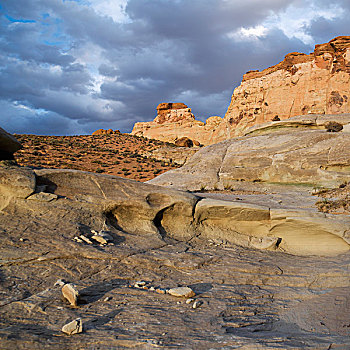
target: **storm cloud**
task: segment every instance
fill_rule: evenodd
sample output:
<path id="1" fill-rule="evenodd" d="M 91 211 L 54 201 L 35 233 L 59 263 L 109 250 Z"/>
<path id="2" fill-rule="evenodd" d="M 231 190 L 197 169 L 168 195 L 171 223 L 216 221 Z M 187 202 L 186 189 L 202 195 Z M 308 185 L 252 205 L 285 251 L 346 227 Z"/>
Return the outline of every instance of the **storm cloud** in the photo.
<path id="1" fill-rule="evenodd" d="M 129 132 L 136 121 L 148 121 L 154 118 L 157 104 L 168 101 L 183 102 L 190 106 L 197 118 L 203 120 L 212 115 L 224 116 L 228 106 L 233 89 L 238 86 L 244 73 L 252 69 L 262 69 L 277 63 L 288 53 L 294 51 L 311 52 L 316 43 L 326 42 L 336 36 L 349 34 L 347 20 L 350 14 L 350 6 L 347 1 L 275 0 L 247 0 L 243 2 L 234 0 L 113 0 L 4 0 L 0 6 L 0 125 L 10 132 L 44 134 L 86 134 L 100 128 L 111 128 Z"/>

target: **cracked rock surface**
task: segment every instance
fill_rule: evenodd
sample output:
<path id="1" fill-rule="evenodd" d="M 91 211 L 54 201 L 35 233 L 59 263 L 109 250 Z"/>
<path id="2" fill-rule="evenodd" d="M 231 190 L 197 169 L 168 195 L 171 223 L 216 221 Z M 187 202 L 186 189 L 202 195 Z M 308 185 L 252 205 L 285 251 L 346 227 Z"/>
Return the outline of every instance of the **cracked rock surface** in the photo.
<path id="1" fill-rule="evenodd" d="M 155 348 L 180 349 L 348 349 L 350 345 L 349 301 L 350 271 L 350 255 L 347 242 L 341 234 L 348 222 L 332 221 L 332 217 L 290 204 L 279 210 L 273 208 L 277 196 L 267 196 L 264 207 L 258 194 L 242 196 L 241 200 L 219 197 L 209 198 L 114 177 L 74 171 L 45 170 L 27 171 L 29 179 L 35 178 L 35 189 L 32 181 L 23 181 L 17 193 L 14 186 L 9 192 L 0 187 L 0 348 L 5 349 L 151 349 Z M 195 309 L 183 299 L 132 286 L 136 281 L 144 281 L 158 289 L 190 287 L 202 305 Z M 59 278 L 75 284 L 80 298 L 78 305 L 73 306 L 61 296 L 61 285 L 54 284 Z M 50 202 L 23 198 L 23 185 L 37 193 L 43 192 L 58 195 Z M 69 336 L 61 332 L 63 325 L 79 318 L 84 325 L 83 333 Z M 292 248 L 293 226 L 305 227 L 304 233 L 311 232 L 307 242 Z M 90 243 L 73 239 L 82 235 L 89 238 L 99 231 L 107 232 L 111 239 L 103 245 L 93 239 Z M 322 239 L 323 254 L 302 247 Z M 265 237 L 281 237 L 278 246 Z M 330 253 L 325 255 L 326 240 Z M 10 174 L 17 174 L 14 166 Z M 322 237 L 315 234 L 322 230 Z"/>

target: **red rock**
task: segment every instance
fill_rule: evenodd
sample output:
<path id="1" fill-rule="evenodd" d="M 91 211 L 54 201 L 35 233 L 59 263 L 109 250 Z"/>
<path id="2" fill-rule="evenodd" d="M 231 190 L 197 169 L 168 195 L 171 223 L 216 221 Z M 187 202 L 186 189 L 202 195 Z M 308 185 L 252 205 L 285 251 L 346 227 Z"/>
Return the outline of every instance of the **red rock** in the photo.
<path id="1" fill-rule="evenodd" d="M 152 122 L 140 122 L 135 124 L 131 134 L 144 137 L 173 143 L 178 139 L 186 137 L 192 140 L 195 139 L 198 144 L 206 145 L 212 143 L 212 139 L 213 131 L 219 126 L 222 121 L 222 118 L 215 116 L 208 118 L 205 123 L 196 120 L 190 109 L 184 103 L 161 103 L 157 108 L 157 115 Z"/>
<path id="2" fill-rule="evenodd" d="M 283 61 L 262 71 L 249 71 L 243 77 L 242 83 L 234 91 L 225 118 L 214 117 L 208 118 L 205 123 L 196 120 L 188 107 L 181 103 L 162 103 L 157 108 L 157 117 L 151 122 L 135 124 L 132 134 L 172 142 L 183 137 L 194 139 L 204 145 L 216 143 L 237 136 L 243 135 L 248 128 L 271 121 L 277 116 L 281 121 L 295 116 L 309 114 L 333 114 L 350 113 L 350 36 L 340 36 L 327 43 L 316 46 L 313 53 L 307 54 L 295 52 L 287 54 Z"/>
<path id="3" fill-rule="evenodd" d="M 121 132 L 118 130 L 113 131 L 112 129 L 104 130 L 106 129 L 99 129 L 97 130 L 91 134 L 94 135 L 104 135 L 117 134 Z"/>

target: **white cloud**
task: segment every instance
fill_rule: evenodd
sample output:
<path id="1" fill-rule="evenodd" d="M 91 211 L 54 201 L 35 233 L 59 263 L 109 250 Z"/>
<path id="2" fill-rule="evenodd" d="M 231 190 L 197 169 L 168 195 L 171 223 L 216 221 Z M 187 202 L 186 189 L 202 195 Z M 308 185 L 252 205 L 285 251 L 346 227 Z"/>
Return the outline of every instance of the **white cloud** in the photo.
<path id="1" fill-rule="evenodd" d="M 101 15 L 111 17 L 116 22 L 126 22 L 128 21 L 128 17 L 125 12 L 125 8 L 127 4 L 128 0 L 89 0 L 90 5 L 91 5 L 96 12 Z"/>
<path id="2" fill-rule="evenodd" d="M 227 34 L 228 37 L 233 39 L 237 41 L 257 40 L 261 37 L 265 37 L 268 32 L 268 28 L 262 25 L 256 25 L 258 26 L 245 28 L 243 27 L 239 28 L 237 31 L 233 32 Z"/>
<path id="3" fill-rule="evenodd" d="M 341 16 L 344 11 L 341 7 L 333 4 L 329 7 L 323 8 L 312 3 L 310 5 L 309 1 L 300 1 L 289 6 L 283 11 L 271 15 L 263 24 L 265 26 L 269 28 L 277 28 L 283 32 L 288 38 L 297 38 L 306 44 L 313 45 L 314 41 L 313 37 L 306 32 L 306 29 L 310 24 L 314 20 L 321 17 L 325 18 L 327 20 L 331 20 Z"/>

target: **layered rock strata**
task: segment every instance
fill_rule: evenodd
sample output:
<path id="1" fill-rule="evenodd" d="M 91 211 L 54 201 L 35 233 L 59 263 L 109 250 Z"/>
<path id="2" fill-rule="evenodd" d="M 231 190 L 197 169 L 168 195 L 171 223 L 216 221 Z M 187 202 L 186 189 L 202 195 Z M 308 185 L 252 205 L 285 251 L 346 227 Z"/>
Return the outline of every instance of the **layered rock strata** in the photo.
<path id="1" fill-rule="evenodd" d="M 327 132 L 324 128 L 319 131 L 317 124 L 311 120 L 295 120 L 294 127 L 287 127 L 294 124 L 290 121 L 284 122 L 277 122 L 280 126 L 268 125 L 254 129 L 247 136 L 234 138 L 203 148 L 187 161 L 183 167 L 167 172 L 149 182 L 152 183 L 184 190 L 198 190 L 202 188 L 211 189 L 216 188 L 220 189 L 229 188 L 241 181 L 252 182 L 308 184 L 310 186 L 337 186 L 350 180 L 350 140 L 349 133 L 343 131 L 336 133 Z M 311 129 L 298 129 L 300 125 L 307 126 Z"/>
<path id="2" fill-rule="evenodd" d="M 186 136 L 199 142 L 204 145 L 216 143 L 237 136 L 243 135 L 248 128 L 274 120 L 283 120 L 299 115 L 332 114 L 350 113 L 350 36 L 340 36 L 327 43 L 316 46 L 313 53 L 307 54 L 295 52 L 287 55 L 283 61 L 274 66 L 261 71 L 249 71 L 243 77 L 242 83 L 234 91 L 225 118 L 211 117 L 204 123 L 196 120 L 188 108 L 176 109 L 169 104 L 160 104 L 162 109 L 158 108 L 158 114 L 154 121 L 135 124 L 132 134 L 173 142 L 177 138 Z"/>
<path id="3" fill-rule="evenodd" d="M 316 45 L 314 52 L 308 55 L 301 53 L 289 53 L 284 60 L 275 66 L 266 69 L 262 71 L 250 71 L 244 75 L 241 85 L 234 90 L 231 101 L 224 119 L 224 123 L 228 130 L 227 138 L 240 134 L 249 127 L 270 121 L 277 116 L 282 120 L 298 115 L 313 114 L 329 114 L 350 113 L 350 36 L 336 37 L 327 44 Z"/>
<path id="4" fill-rule="evenodd" d="M 184 103 L 160 103 L 157 108 L 157 115 L 153 121 L 149 122 L 141 122 L 135 123 L 131 134 L 145 137 L 174 143 L 179 139 L 186 137 L 190 139 L 195 143 L 199 143 L 203 145 L 207 145 L 215 142 L 214 134 L 216 129 L 222 122 L 222 118 L 215 116 L 208 118 L 205 123 L 196 119 L 191 110 Z"/>

